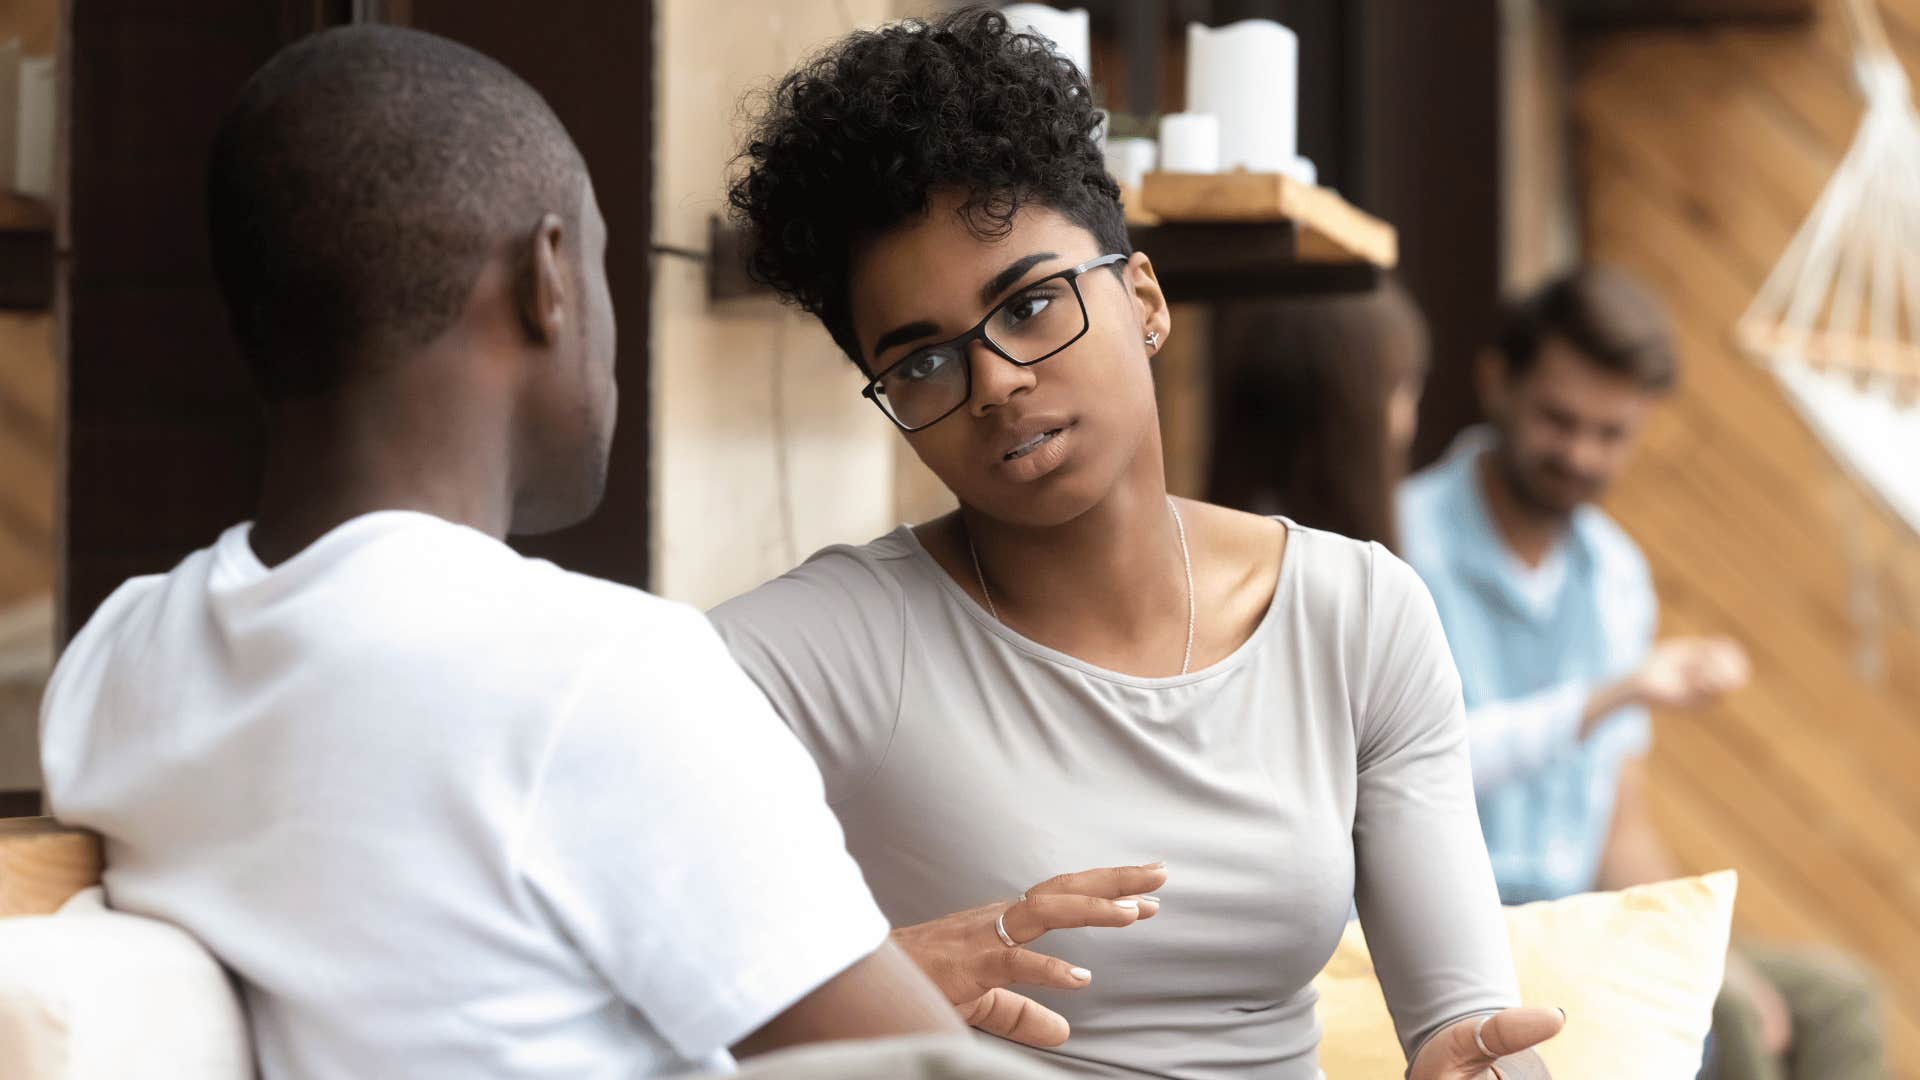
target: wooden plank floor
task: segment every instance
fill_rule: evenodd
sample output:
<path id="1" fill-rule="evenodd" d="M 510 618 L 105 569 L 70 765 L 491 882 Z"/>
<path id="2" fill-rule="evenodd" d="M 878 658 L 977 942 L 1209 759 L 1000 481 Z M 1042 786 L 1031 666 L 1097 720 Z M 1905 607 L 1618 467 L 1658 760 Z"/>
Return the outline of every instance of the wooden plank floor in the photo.
<path id="1" fill-rule="evenodd" d="M 1707 714 L 1661 718 L 1652 764 L 1656 812 L 1682 862 L 1695 871 L 1735 865 L 1743 874 L 1737 930 L 1749 937 L 1840 945 L 1876 965 L 1885 983 L 1894 1076 L 1920 1080 L 1920 637 L 1911 623 L 1893 626 L 1882 641 L 1886 676 L 1873 681 L 1859 674 L 1849 596 L 1854 574 L 1841 538 L 1846 506 L 1864 505 L 1767 375 L 1734 350 L 1729 330 L 1794 232 L 1850 141 L 1861 107 L 1851 83 L 1847 28 L 1837 0 L 1826 0 L 1813 25 L 1796 28 L 1647 29 L 1606 33 L 1587 40 L 1579 54 L 1574 105 L 1589 251 L 1641 274 L 1663 292 L 1674 311 L 1685 361 L 1684 386 L 1650 431 L 1646 447 L 1609 506 L 1647 551 L 1662 595 L 1664 633 L 1725 633 L 1744 641 L 1756 660 L 1755 684 Z M 1912 70 L 1920 70 L 1920 0 L 1884 3 L 1893 41 Z M 1876 537 L 1902 537 L 1893 522 L 1873 520 Z"/>

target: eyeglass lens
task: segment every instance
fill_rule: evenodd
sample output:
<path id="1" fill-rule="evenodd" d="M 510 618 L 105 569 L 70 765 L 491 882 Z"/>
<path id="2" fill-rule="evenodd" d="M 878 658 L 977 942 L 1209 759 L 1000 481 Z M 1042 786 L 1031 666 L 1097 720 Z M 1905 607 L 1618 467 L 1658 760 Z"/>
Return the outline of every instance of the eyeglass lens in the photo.
<path id="1" fill-rule="evenodd" d="M 990 343 L 1018 364 L 1032 364 L 1062 349 L 1086 329 L 1086 314 L 1071 279 L 1057 278 L 1041 282 L 1001 303 L 989 316 L 983 330 Z M 971 389 L 965 345 L 942 343 L 913 351 L 879 380 L 880 401 L 901 425 L 911 428 L 932 422 L 963 404 Z"/>

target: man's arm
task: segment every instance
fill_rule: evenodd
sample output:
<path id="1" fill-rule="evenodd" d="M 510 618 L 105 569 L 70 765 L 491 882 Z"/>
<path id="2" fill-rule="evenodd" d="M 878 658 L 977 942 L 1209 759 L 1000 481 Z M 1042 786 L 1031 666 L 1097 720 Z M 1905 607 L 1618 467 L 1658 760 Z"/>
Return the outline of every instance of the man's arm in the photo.
<path id="1" fill-rule="evenodd" d="M 1483 794 L 1544 767 L 1558 752 L 1596 736 L 1608 719 L 1627 708 L 1693 709 L 1745 683 L 1749 664 L 1741 648 L 1727 639 L 1680 638 L 1659 642 L 1636 670 L 1596 689 L 1574 681 L 1526 698 L 1486 703 L 1470 710 L 1467 719 L 1476 793 Z"/>
<path id="2" fill-rule="evenodd" d="M 952 1007 L 908 958 L 889 942 L 821 986 L 732 1047 L 735 1056 L 745 1058 L 800 1044 L 928 1033 L 958 1034 L 964 1030 Z"/>
<path id="3" fill-rule="evenodd" d="M 1479 796 L 1536 772 L 1563 751 L 1575 745 L 1588 731 L 1587 715 L 1593 710 L 1589 703 L 1612 693 L 1590 694 L 1587 686 L 1576 680 L 1527 697 L 1484 703 L 1467 711 L 1466 721 L 1474 787 Z"/>

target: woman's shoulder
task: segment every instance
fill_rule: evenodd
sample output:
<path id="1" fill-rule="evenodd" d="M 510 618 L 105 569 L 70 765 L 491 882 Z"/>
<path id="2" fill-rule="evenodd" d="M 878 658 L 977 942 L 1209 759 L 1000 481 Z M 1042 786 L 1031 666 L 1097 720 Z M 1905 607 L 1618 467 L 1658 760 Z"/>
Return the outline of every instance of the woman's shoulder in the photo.
<path id="1" fill-rule="evenodd" d="M 1357 644 L 1382 608 L 1394 609 L 1426 591 L 1414 571 L 1383 545 L 1300 524 L 1287 518 L 1270 518 L 1206 504 L 1195 504 L 1209 521 L 1215 541 L 1228 544 L 1227 559 L 1249 583 L 1247 592 L 1258 595 L 1262 612 L 1268 603 L 1294 612 L 1302 625 L 1314 627 L 1316 641 L 1331 647 L 1344 640 Z M 1262 571 L 1267 575 L 1264 590 L 1255 583 Z"/>
<path id="2" fill-rule="evenodd" d="M 1360 630 L 1383 621 L 1391 623 L 1407 605 L 1431 605 L 1430 592 L 1415 569 L 1382 543 L 1293 524 L 1291 554 L 1299 559 L 1295 580 L 1303 603 L 1323 613 L 1340 612 L 1360 617 L 1341 621 Z"/>
<path id="3" fill-rule="evenodd" d="M 1357 582 L 1364 587 L 1376 557 L 1387 553 L 1380 545 L 1301 524 L 1285 517 L 1269 517 L 1210 504 L 1194 503 L 1191 513 L 1204 514 L 1216 542 L 1226 543 L 1226 561 L 1250 579 L 1264 575 L 1270 584 L 1297 584 L 1307 596 L 1342 590 Z"/>
<path id="4" fill-rule="evenodd" d="M 723 631 L 740 625 L 771 624 L 802 628 L 842 619 L 854 613 L 869 621 L 889 609 L 897 609 L 906 588 L 915 554 L 909 527 L 903 526 L 862 544 L 836 544 L 820 549 L 789 571 L 714 607 L 708 615 Z"/>

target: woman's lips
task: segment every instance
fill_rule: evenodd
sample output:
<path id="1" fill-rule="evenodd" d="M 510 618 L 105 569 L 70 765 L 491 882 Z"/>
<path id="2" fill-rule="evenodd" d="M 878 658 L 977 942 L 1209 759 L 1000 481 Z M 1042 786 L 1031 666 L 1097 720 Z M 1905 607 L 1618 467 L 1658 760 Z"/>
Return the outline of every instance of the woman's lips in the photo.
<path id="1" fill-rule="evenodd" d="M 1027 455 L 1061 433 L 1065 428 L 1054 428 L 1036 435 L 1003 456 L 1003 460 L 1008 461 L 1016 460 Z"/>
<path id="2" fill-rule="evenodd" d="M 1005 453 L 995 467 L 1005 479 L 1023 483 L 1036 480 L 1058 468 L 1066 459 L 1075 425 L 1070 422 L 1060 427 L 1047 429 Z"/>

